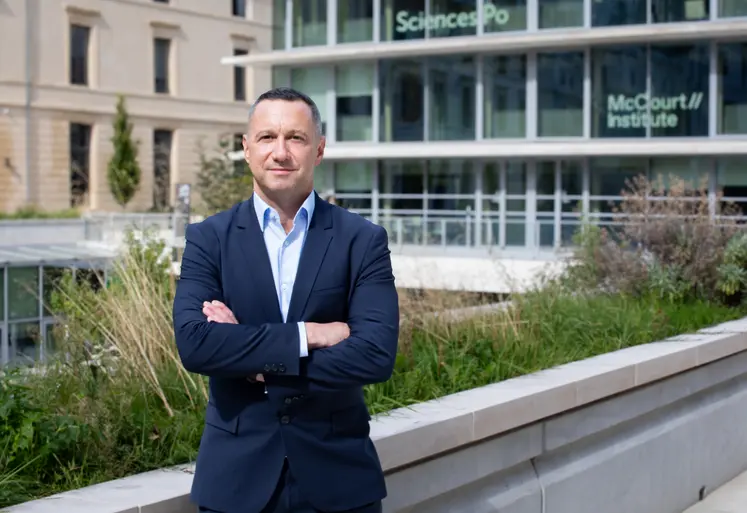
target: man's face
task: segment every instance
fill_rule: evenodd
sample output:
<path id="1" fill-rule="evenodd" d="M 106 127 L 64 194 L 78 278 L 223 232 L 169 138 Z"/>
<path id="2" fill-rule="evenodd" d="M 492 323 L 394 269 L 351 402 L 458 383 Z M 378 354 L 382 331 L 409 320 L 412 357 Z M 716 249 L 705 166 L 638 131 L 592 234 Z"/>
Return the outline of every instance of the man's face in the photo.
<path id="1" fill-rule="evenodd" d="M 249 123 L 249 133 L 243 137 L 244 154 L 259 189 L 269 195 L 286 192 L 309 193 L 313 188 L 313 170 L 322 160 L 326 139 L 317 135 L 310 108 L 302 101 L 264 100 L 257 105 Z"/>

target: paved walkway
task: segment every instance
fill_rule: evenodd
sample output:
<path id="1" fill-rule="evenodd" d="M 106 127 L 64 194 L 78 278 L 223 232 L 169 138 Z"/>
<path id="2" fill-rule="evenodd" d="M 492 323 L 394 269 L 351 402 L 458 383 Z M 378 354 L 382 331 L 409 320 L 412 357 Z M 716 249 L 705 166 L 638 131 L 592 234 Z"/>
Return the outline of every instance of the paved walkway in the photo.
<path id="1" fill-rule="evenodd" d="M 711 493 L 704 500 L 689 508 L 684 513 L 747 513 L 747 472 L 745 472 Z"/>

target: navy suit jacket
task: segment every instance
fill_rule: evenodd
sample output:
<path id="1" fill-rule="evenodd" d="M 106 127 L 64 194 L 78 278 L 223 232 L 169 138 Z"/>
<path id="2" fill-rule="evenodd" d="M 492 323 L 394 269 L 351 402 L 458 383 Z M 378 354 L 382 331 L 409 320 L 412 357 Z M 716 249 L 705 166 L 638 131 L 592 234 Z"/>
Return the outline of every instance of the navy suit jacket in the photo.
<path id="1" fill-rule="evenodd" d="M 301 494 L 319 510 L 334 511 L 354 508 L 385 498 L 386 487 L 379 459 L 369 435 L 369 413 L 363 398 L 363 385 L 389 380 L 392 373 L 398 345 L 399 309 L 386 230 L 357 215 L 323 201 L 315 193 L 315 208 L 301 255 L 287 320 L 283 323 L 266 246 L 250 199 L 187 228 L 185 249 L 173 307 L 173 318 L 177 348 L 183 365 L 189 371 L 210 377 L 210 394 L 192 489 L 192 499 L 203 507 L 227 513 L 260 512 L 275 489 L 286 457 Z M 297 321 L 324 322 L 347 321 L 351 337 L 330 348 L 309 350 L 309 356 L 301 359 Z M 239 324 L 208 323 L 202 311 L 203 301 L 222 300 L 233 312 Z M 263 373 L 265 385 L 246 378 Z"/>

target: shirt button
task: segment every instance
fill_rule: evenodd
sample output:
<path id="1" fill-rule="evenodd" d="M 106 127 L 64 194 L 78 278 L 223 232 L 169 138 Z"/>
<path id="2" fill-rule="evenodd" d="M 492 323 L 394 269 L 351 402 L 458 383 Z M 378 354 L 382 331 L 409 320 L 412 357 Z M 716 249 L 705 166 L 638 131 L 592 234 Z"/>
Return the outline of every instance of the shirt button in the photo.
<path id="1" fill-rule="evenodd" d="M 280 420 L 282 424 L 289 424 L 290 420 L 290 417 L 287 415 L 283 415 Z"/>

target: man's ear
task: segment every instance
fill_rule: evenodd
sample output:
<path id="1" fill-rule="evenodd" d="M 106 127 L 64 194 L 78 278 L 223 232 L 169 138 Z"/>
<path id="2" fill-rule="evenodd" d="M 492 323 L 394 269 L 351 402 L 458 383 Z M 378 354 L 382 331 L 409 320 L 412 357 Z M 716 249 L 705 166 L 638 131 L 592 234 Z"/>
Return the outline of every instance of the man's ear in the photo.
<path id="1" fill-rule="evenodd" d="M 242 142 L 243 152 L 244 158 L 247 163 L 249 162 L 250 154 L 248 142 L 246 134 L 242 134 Z"/>
<path id="2" fill-rule="evenodd" d="M 324 153 L 326 145 L 326 138 L 325 136 L 321 136 L 320 141 L 317 148 L 317 154 L 315 162 L 315 165 L 318 166 L 321 162 L 324 156 Z"/>

